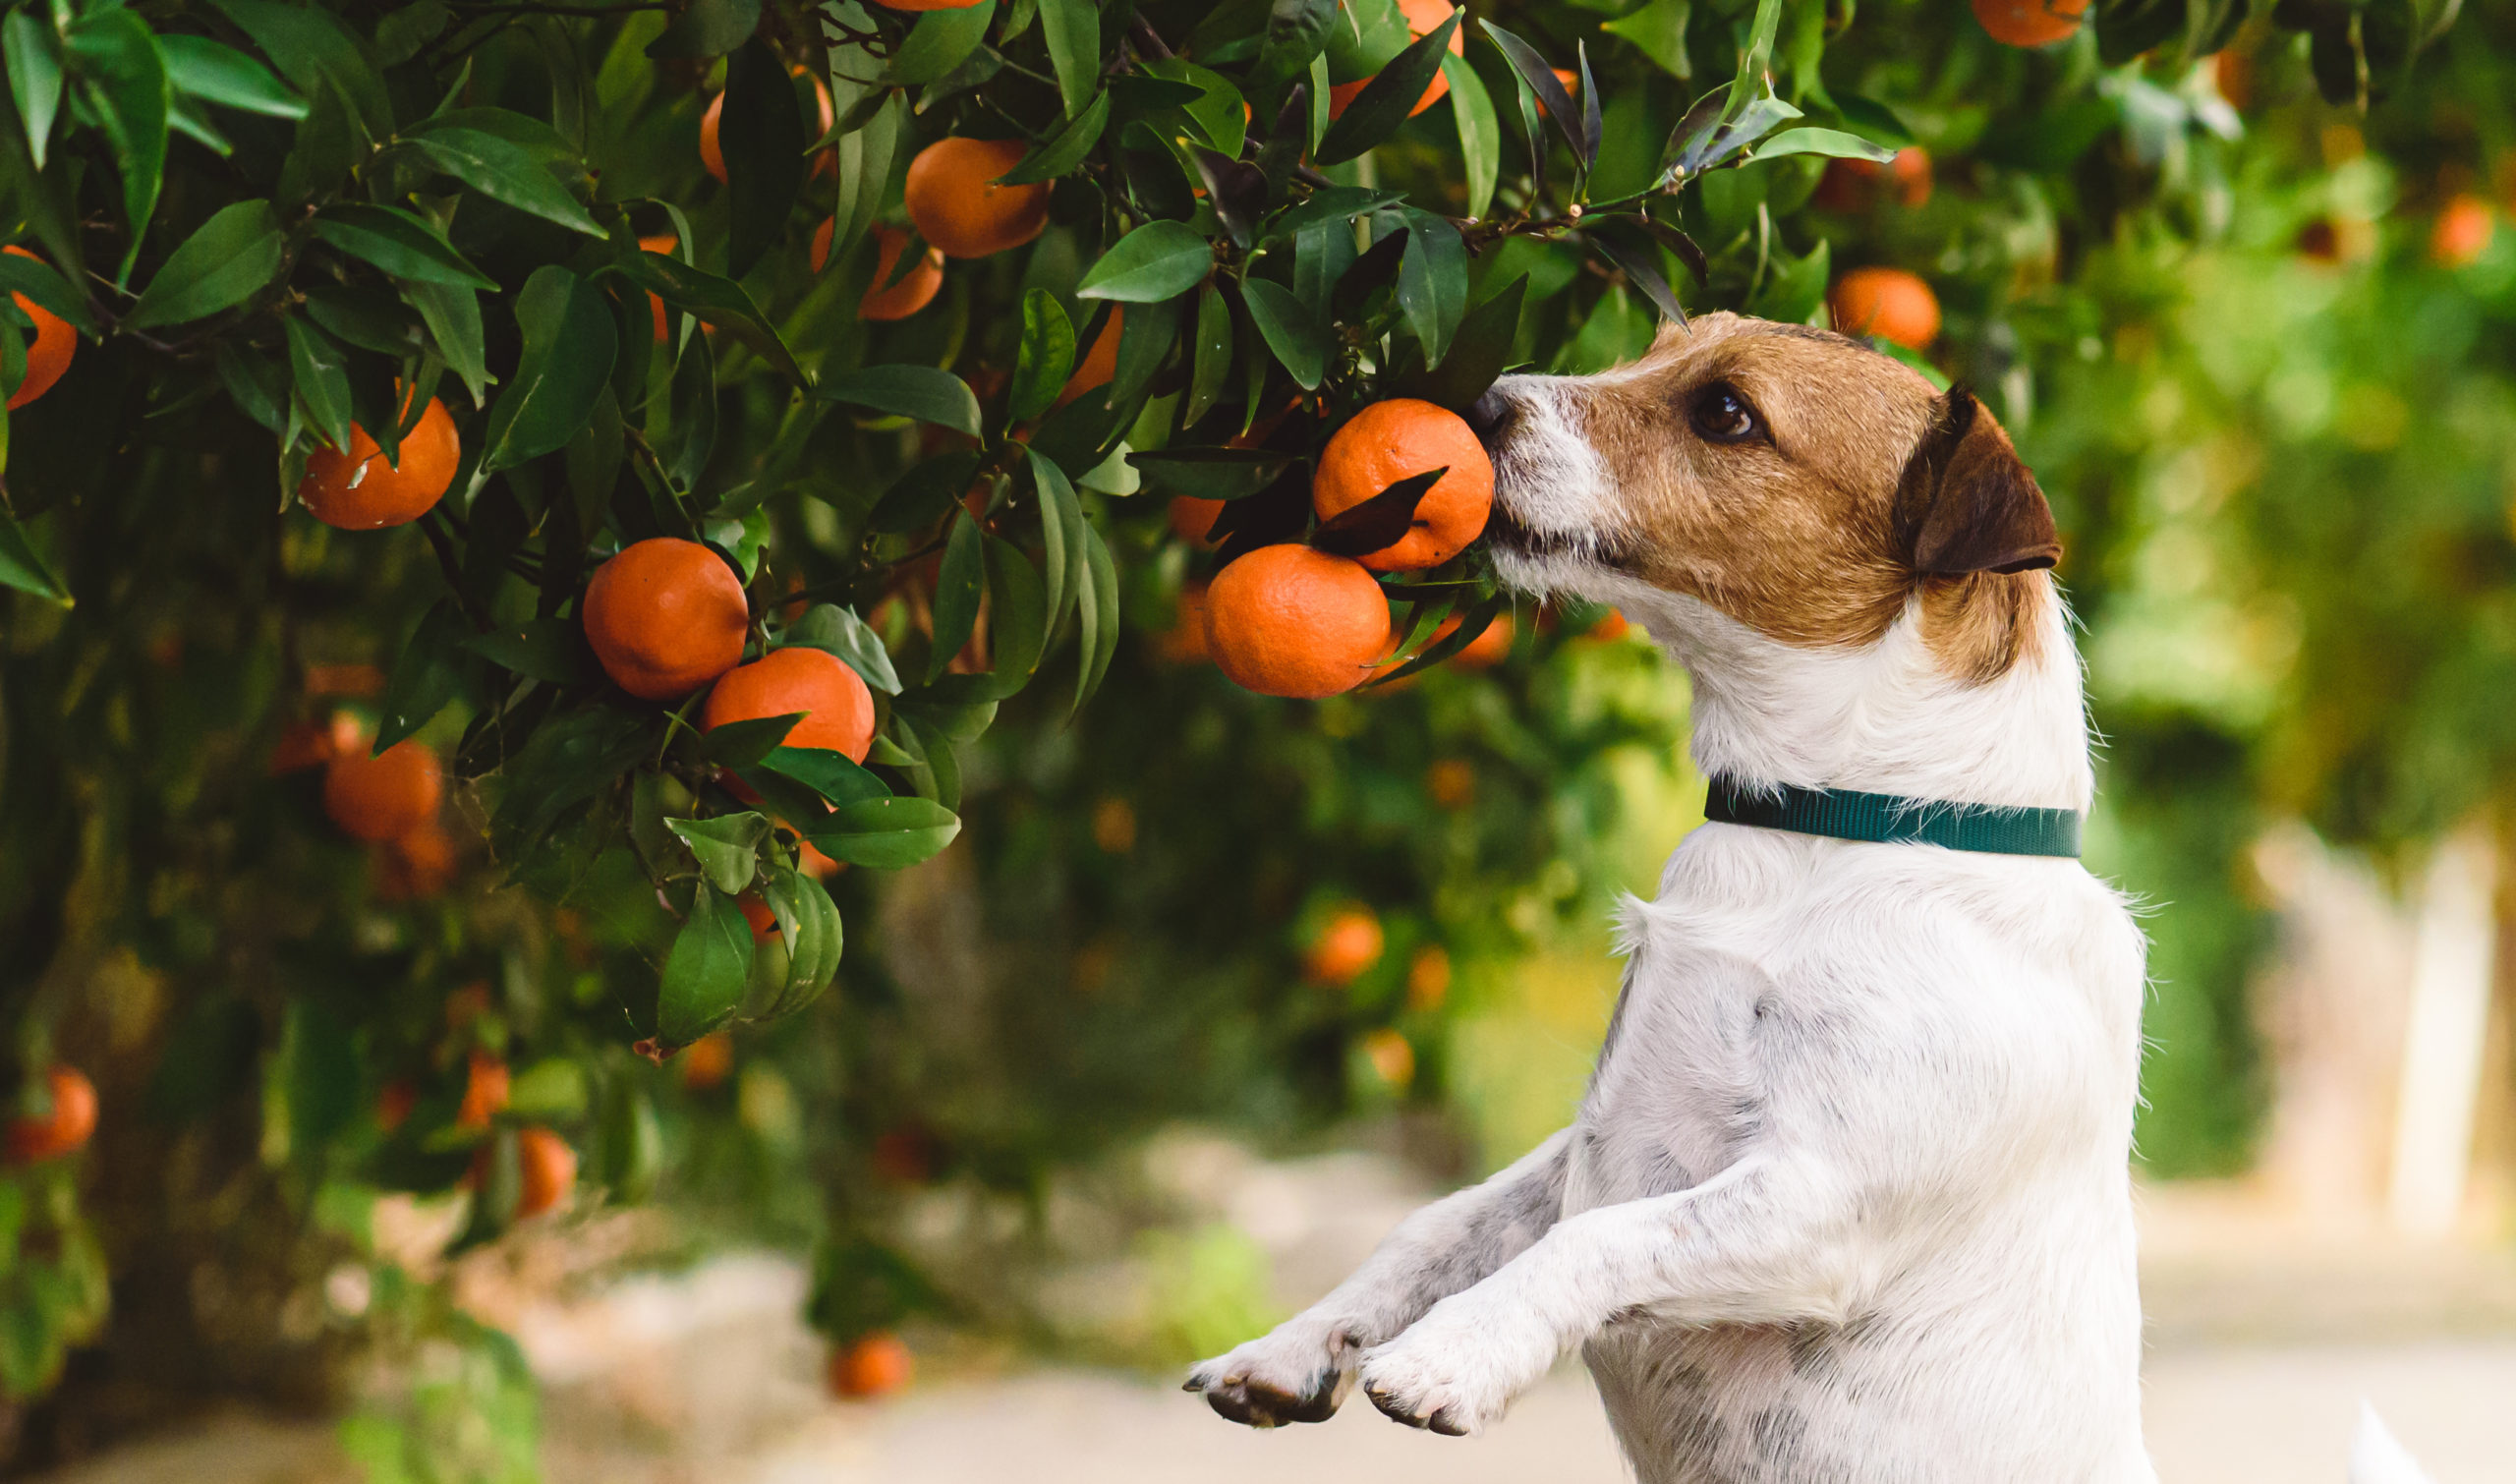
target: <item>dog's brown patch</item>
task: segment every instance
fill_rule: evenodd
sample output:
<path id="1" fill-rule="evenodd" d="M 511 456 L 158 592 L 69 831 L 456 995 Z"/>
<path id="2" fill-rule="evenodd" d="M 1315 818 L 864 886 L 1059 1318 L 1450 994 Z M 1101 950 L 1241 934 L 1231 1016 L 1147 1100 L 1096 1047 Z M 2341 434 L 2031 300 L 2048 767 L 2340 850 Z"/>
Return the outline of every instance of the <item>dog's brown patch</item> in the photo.
<path id="1" fill-rule="evenodd" d="M 1623 508 L 1615 546 L 1635 576 L 1707 602 L 1771 638 L 1807 647 L 1875 643 L 1920 593 L 1925 639 L 1949 675 L 1976 683 L 1998 677 L 2026 652 L 2050 584 L 2033 572 L 2059 554 L 2048 506 L 1994 419 L 1961 388 L 1941 396 L 1915 371 L 1845 336 L 1718 314 L 1666 332 L 1642 360 L 1612 373 L 1570 384 L 1583 435 L 1603 461 Z M 1703 402 L 1727 389 L 1751 408 L 1760 435 L 1730 440 L 1705 434 Z"/>

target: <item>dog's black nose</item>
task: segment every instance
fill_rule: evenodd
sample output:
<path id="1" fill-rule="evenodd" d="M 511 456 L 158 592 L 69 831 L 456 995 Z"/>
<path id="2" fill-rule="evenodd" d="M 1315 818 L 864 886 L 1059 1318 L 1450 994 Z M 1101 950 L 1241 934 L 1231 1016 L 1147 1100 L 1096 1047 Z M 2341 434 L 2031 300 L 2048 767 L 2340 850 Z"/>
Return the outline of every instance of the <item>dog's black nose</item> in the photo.
<path id="1" fill-rule="evenodd" d="M 1465 420 L 1480 439 L 1490 447 L 1498 442 L 1506 433 L 1516 415 L 1516 407 L 1513 400 L 1490 388 L 1466 411 Z"/>

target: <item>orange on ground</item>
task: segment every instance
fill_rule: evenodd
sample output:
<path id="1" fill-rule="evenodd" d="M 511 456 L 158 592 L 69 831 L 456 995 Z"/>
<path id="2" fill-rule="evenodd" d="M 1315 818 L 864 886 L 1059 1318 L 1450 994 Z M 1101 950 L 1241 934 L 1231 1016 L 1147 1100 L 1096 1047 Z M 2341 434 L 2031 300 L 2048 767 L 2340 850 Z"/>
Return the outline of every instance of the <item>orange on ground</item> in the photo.
<path id="1" fill-rule="evenodd" d="M 678 1056 L 680 1078 L 684 1087 L 694 1091 L 704 1091 L 720 1085 L 730 1073 L 733 1060 L 733 1050 L 730 1035 L 721 1030 L 708 1034 L 685 1048 Z"/>
<path id="2" fill-rule="evenodd" d="M 24 378 L 7 400 L 7 410 L 15 411 L 46 393 L 70 366 L 77 347 L 77 333 L 66 321 L 43 309 L 23 293 L 12 296 L 17 307 L 32 321 L 35 334 L 27 347 L 27 361 Z M 41 262 L 32 252 L 11 245 L 5 252 Z"/>
<path id="3" fill-rule="evenodd" d="M 907 214 L 925 240 L 949 257 L 979 258 L 1033 241 L 1046 226 L 1051 184 L 997 186 L 996 179 L 1011 170 L 1028 151 L 1018 140 L 979 140 L 954 137 L 942 140 L 919 152 L 908 168 L 903 191 Z"/>
<path id="4" fill-rule="evenodd" d="M 1411 1083 L 1415 1068 L 1415 1059 L 1411 1045 L 1402 1034 L 1391 1028 L 1383 1027 L 1369 1032 L 1359 1043 L 1364 1056 L 1384 1083 L 1401 1089 Z"/>
<path id="5" fill-rule="evenodd" d="M 1378 584 L 1360 563 L 1288 542 L 1258 548 L 1227 565 L 1208 587 L 1206 624 L 1207 650 L 1226 675 L 1246 689 L 1271 696 L 1313 699 L 1342 693 L 1363 682 L 1390 643 L 1389 611 Z"/>
<path id="6" fill-rule="evenodd" d="M 904 1343 L 890 1332 L 877 1332 L 862 1337 L 830 1352 L 827 1382 L 834 1395 L 846 1398 L 873 1398 L 898 1392 L 909 1384 L 914 1371 L 913 1358 Z"/>
<path id="7" fill-rule="evenodd" d="M 6 1156 L 10 1164 L 23 1165 L 55 1159 L 83 1148 L 94 1131 L 99 1106 L 94 1086 L 83 1072 L 64 1064 L 53 1064 L 44 1073 L 51 1106 L 49 1113 L 41 1116 L 17 1116 L 8 1123 L 5 1135 Z"/>
<path id="8" fill-rule="evenodd" d="M 920 261 L 895 282 L 890 281 L 900 255 L 910 239 L 908 233 L 887 225 L 872 229 L 878 252 L 876 268 L 857 309 L 860 318 L 877 321 L 896 321 L 916 314 L 934 300 L 944 283 L 943 253 L 929 246 Z M 825 222 L 815 239 L 812 267 L 818 272 L 827 257 L 834 222 Z"/>
<path id="9" fill-rule="evenodd" d="M 721 183 L 728 179 L 720 144 L 719 132 L 723 93 L 719 92 L 711 102 L 702 119 L 699 149 L 702 162 L 708 173 Z M 826 84 L 817 77 L 812 80 L 818 107 L 819 125 L 814 137 L 818 139 L 829 132 L 835 117 L 832 98 Z M 835 169 L 835 159 L 826 151 L 816 158 L 813 169 L 818 173 Z M 799 66 L 790 70 L 793 76 L 805 76 L 805 69 Z"/>
<path id="10" fill-rule="evenodd" d="M 1169 523 L 1173 533 L 1183 540 L 1202 545 L 1211 545 L 1210 534 L 1216 519 L 1222 511 L 1225 501 L 1183 495 L 1172 497 L 1168 508 Z"/>
<path id="11" fill-rule="evenodd" d="M 379 1089 L 376 1101 L 375 1117 L 379 1129 L 388 1134 L 396 1131 L 406 1122 L 417 1106 L 418 1091 L 409 1080 L 395 1079 Z"/>
<path id="12" fill-rule="evenodd" d="M 1828 297 L 1835 329 L 1852 335 L 1874 334 L 1915 351 L 1924 350 L 1937 337 L 1941 324 L 1940 308 L 1933 292 L 1919 277 L 1902 268 L 1872 266 L 1854 269 L 1839 280 Z"/>
<path id="13" fill-rule="evenodd" d="M 1378 962 L 1384 950 L 1384 935 L 1377 918 L 1368 908 L 1354 906 L 1342 909 L 1332 916 L 1304 952 L 1304 971 L 1312 980 L 1335 987 L 1344 987 Z"/>
<path id="14" fill-rule="evenodd" d="M 2479 259 L 2487 251 L 2495 233 L 2495 212 L 2487 200 L 2471 193 L 2459 193 L 2443 205 L 2433 224 L 2430 240 L 2430 255 L 2435 261 L 2447 267 L 2463 267 Z"/>
<path id="15" fill-rule="evenodd" d="M 1438 806 L 1448 811 L 1463 808 L 1474 800 L 1475 774 L 1471 764 L 1459 759 L 1442 759 L 1427 766 L 1424 781 L 1427 796 Z"/>
<path id="16" fill-rule="evenodd" d="M 470 1056 L 465 1088 L 455 1120 L 459 1127 L 476 1130 L 486 1129 L 495 1115 L 506 1108 L 509 1103 L 511 1076 L 505 1063 L 485 1052 L 475 1050 Z"/>
<path id="17" fill-rule="evenodd" d="M 2042 47 L 2062 40 L 2075 33 L 2087 7 L 2087 0 L 1972 0 L 1975 18 L 1995 40 L 2017 47 Z"/>
<path id="18" fill-rule="evenodd" d="M 596 570 L 580 608 L 586 636 L 603 669 L 623 690 L 649 701 L 680 697 L 732 668 L 740 659 L 750 617 L 741 580 L 725 561 L 702 543 L 673 538 L 654 538 L 633 543 Z"/>
<path id="19" fill-rule="evenodd" d="M 1060 408 L 1086 392 L 1106 385 L 1114 378 L 1124 318 L 1123 307 L 1114 304 L 1102 329 L 1061 387 L 1054 405 Z"/>
<path id="20" fill-rule="evenodd" d="M 1424 495 L 1416 508 L 1414 528 L 1393 544 L 1360 557 L 1362 565 L 1375 571 L 1408 571 L 1434 566 L 1453 557 L 1482 534 L 1491 511 L 1494 482 L 1491 463 L 1478 437 L 1459 417 L 1432 403 L 1401 397 L 1368 405 L 1331 437 L 1321 454 L 1312 488 L 1313 508 L 1323 522 L 1381 493 L 1391 484 L 1443 467 L 1448 471 Z"/>
<path id="21" fill-rule="evenodd" d="M 351 447 L 346 453 L 321 445 L 310 456 L 297 495 L 310 514 L 324 524 L 346 530 L 372 530 L 408 524 L 432 508 L 450 485 L 461 458 L 460 438 L 451 416 L 440 401 L 432 398 L 416 425 L 400 444 L 398 465 L 387 461 L 366 429 L 353 424 Z"/>
<path id="22" fill-rule="evenodd" d="M 1161 657 L 1172 662 L 1184 664 L 1202 661 L 1208 657 L 1207 622 L 1209 584 L 1191 583 L 1184 586 L 1178 596 L 1174 622 L 1159 639 L 1157 648 Z"/>
<path id="23" fill-rule="evenodd" d="M 520 1219 L 536 1217 L 559 1207 L 572 1192 L 577 1173 L 578 1161 L 574 1150 L 555 1132 L 539 1126 L 520 1130 L 517 1141 L 522 1182 L 515 1215 Z"/>
<path id="24" fill-rule="evenodd" d="M 669 321 L 666 308 L 660 298 L 651 292 L 649 296 L 654 318 L 654 339 L 659 345 L 669 340 Z M 677 246 L 677 237 L 670 234 L 639 237 L 639 246 L 643 251 L 671 256 Z"/>
<path id="25" fill-rule="evenodd" d="M 702 725 L 707 729 L 733 722 L 799 713 L 805 713 L 782 740 L 786 747 L 831 749 L 860 764 L 868 753 L 875 723 L 875 710 L 869 688 L 849 665 L 825 651 L 798 646 L 772 651 L 759 660 L 734 669 L 717 682 L 705 707 Z"/>
<path id="26" fill-rule="evenodd" d="M 441 892 L 454 875 L 454 840 L 433 819 L 384 844 L 380 853 L 377 893 L 385 901 L 415 900 L 433 896 Z"/>
<path id="27" fill-rule="evenodd" d="M 1411 37 L 1420 39 L 1438 29 L 1451 15 L 1454 7 L 1446 0 L 1399 0 L 1400 10 L 1406 20 Z M 1330 117 L 1339 117 L 1371 81 L 1369 77 L 1345 84 L 1332 86 L 1330 92 Z M 1437 72 L 1414 106 L 1409 111 L 1409 118 L 1423 113 L 1446 95 L 1450 87 L 1446 75 Z M 1461 26 L 1454 30 L 1447 47 L 1451 53 L 1462 56 L 1467 25 L 1463 17 Z M 1559 69 L 1558 78 L 1566 76 Z"/>
<path id="28" fill-rule="evenodd" d="M 1405 988 L 1407 1008 L 1419 1012 L 1428 1012 L 1439 1008 L 1446 999 L 1452 979 L 1452 964 L 1446 949 L 1436 943 L 1418 947 L 1409 962 Z"/>
<path id="29" fill-rule="evenodd" d="M 442 771 L 434 752 L 423 743 L 407 739 L 371 758 L 363 745 L 338 751 L 328 765 L 323 791 L 325 812 L 340 828 L 357 839 L 379 843 L 404 836 L 434 821 L 442 794 Z"/>

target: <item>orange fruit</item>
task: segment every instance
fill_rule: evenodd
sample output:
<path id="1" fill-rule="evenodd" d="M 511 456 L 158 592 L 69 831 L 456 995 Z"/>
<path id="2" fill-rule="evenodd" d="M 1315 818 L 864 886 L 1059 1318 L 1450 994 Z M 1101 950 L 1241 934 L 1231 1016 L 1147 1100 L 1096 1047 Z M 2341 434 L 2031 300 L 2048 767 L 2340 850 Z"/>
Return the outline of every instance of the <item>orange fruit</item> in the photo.
<path id="1" fill-rule="evenodd" d="M 1172 497 L 1168 508 L 1169 522 L 1172 531 L 1182 540 L 1202 545 L 1211 545 L 1210 532 L 1226 501 L 1184 495 Z"/>
<path id="2" fill-rule="evenodd" d="M 452 878 L 455 863 L 453 838 L 432 820 L 386 843 L 380 853 L 377 895 L 387 901 L 420 899 L 439 894 Z"/>
<path id="3" fill-rule="evenodd" d="M 1231 562 L 1210 584 L 1207 595 L 1206 635 L 1208 652 L 1229 679 L 1253 692 L 1279 697 L 1314 699 L 1345 692 L 1365 680 L 1391 641 L 1388 606 L 1377 583 L 1360 563 L 1289 542 L 1262 547 Z"/>
<path id="4" fill-rule="evenodd" d="M 747 922 L 756 942 L 762 942 L 778 934 L 779 930 L 773 909 L 755 891 L 748 891 L 736 899 L 737 904 Z"/>
<path id="5" fill-rule="evenodd" d="M 761 659 L 735 668 L 716 683 L 706 704 L 702 724 L 707 730 L 732 722 L 798 713 L 805 713 L 783 739 L 784 746 L 832 750 L 860 764 L 868 753 L 875 723 L 875 710 L 869 687 L 848 664 L 827 652 L 801 646 L 772 651 Z"/>
<path id="6" fill-rule="evenodd" d="M 580 610 L 586 636 L 603 669 L 622 689 L 643 699 L 661 701 L 683 696 L 738 664 L 749 625 L 749 609 L 740 579 L 725 561 L 700 542 L 672 538 L 654 538 L 634 543 L 603 563 L 589 583 Z"/>
<path id="7" fill-rule="evenodd" d="M 1089 391 L 1106 385 L 1114 379 L 1124 315 L 1123 306 L 1114 304 L 1101 331 L 1071 372 L 1055 402 L 1055 407 L 1062 407 Z"/>
<path id="8" fill-rule="evenodd" d="M 934 300 L 944 283 L 942 253 L 930 247 L 919 263 L 894 282 L 890 281 L 900 254 L 909 240 L 909 234 L 892 226 L 877 226 L 872 231 L 879 251 L 874 273 L 858 307 L 860 318 L 885 322 L 902 319 L 916 314 Z M 817 273 L 824 266 L 832 239 L 834 221 L 826 221 L 817 233 L 812 247 L 811 266 Z"/>
<path id="9" fill-rule="evenodd" d="M 70 365 L 77 347 L 77 332 L 64 320 L 38 306 L 25 294 L 12 295 L 16 306 L 33 322 L 34 336 L 28 345 L 25 376 L 16 390 L 7 397 L 7 409 L 13 411 L 40 397 L 54 385 Z M 11 245 L 4 251 L 41 262 L 32 252 Z"/>
<path id="10" fill-rule="evenodd" d="M 377 843 L 397 839 L 434 822 L 442 793 L 442 769 L 432 749 L 415 740 L 405 740 L 371 758 L 365 745 L 342 749 L 328 763 L 323 791 L 325 812 L 339 828 L 355 838 Z"/>
<path id="11" fill-rule="evenodd" d="M 1881 183 L 1891 183 L 1899 203 L 1906 208 L 1918 208 L 1928 201 L 1934 185 L 1931 161 L 1927 151 L 1919 146 L 1901 148 L 1887 164 L 1853 158 L 1830 159 L 1815 196 L 1819 204 L 1830 210 L 1849 211 L 1864 208 L 1875 196 Z"/>
<path id="12" fill-rule="evenodd" d="M 1451 15 L 1454 7 L 1446 0 L 1399 0 L 1401 12 L 1405 17 L 1411 36 L 1420 39 L 1438 29 Z M 1369 77 L 1346 84 L 1331 86 L 1330 110 L 1332 118 L 1340 116 L 1371 81 Z M 1409 111 L 1409 118 L 1423 113 L 1448 93 L 1448 78 L 1437 71 L 1417 102 Z M 1463 57 L 1463 41 L 1466 33 L 1464 18 L 1460 27 L 1453 30 L 1447 50 Z M 1572 82 L 1566 83 L 1570 91 L 1578 75 L 1572 75 Z M 1559 80 L 1568 76 L 1559 70 Z"/>
<path id="13" fill-rule="evenodd" d="M 560 1136 L 547 1128 L 535 1126 L 520 1130 L 517 1139 L 522 1181 L 515 1215 L 520 1219 L 533 1218 L 559 1207 L 573 1191 L 578 1164 L 576 1153 Z"/>
<path id="14" fill-rule="evenodd" d="M 311 456 L 297 492 L 299 500 L 316 520 L 339 529 L 368 530 L 395 527 L 414 521 L 435 505 L 452 483 L 463 451 L 454 423 L 441 401 L 432 398 L 416 426 L 400 444 L 398 464 L 386 460 L 365 428 L 353 425 L 351 448 L 346 452 L 319 445 Z"/>
<path id="15" fill-rule="evenodd" d="M 1157 650 L 1161 657 L 1174 663 L 1192 663 L 1208 658 L 1207 628 L 1208 583 L 1193 582 L 1183 586 L 1177 599 L 1174 622 L 1158 640 Z"/>
<path id="16" fill-rule="evenodd" d="M 904 198 L 908 216 L 927 242 L 949 257 L 979 258 L 1033 241 L 1046 226 L 1051 191 L 1050 183 L 1002 187 L 994 181 L 1013 168 L 1029 151 L 1019 140 L 981 140 L 953 137 L 929 145 L 912 160 L 905 177 Z"/>
<path id="17" fill-rule="evenodd" d="M 2087 0 L 1973 0 L 1973 9 L 1977 20 L 1994 39 L 2008 45 L 2030 48 L 2042 47 L 2062 40 L 2075 33 L 2087 7 Z"/>
<path id="18" fill-rule="evenodd" d="M 1384 949 L 1384 935 L 1375 915 L 1367 908 L 1352 905 L 1334 914 L 1304 952 L 1304 968 L 1310 979 L 1335 987 L 1346 986 L 1379 961 Z"/>
<path id="19" fill-rule="evenodd" d="M 476 1130 L 487 1128 L 495 1115 L 508 1106 L 512 1078 L 505 1063 L 485 1052 L 475 1050 L 469 1057 L 465 1090 L 458 1109 L 456 1122 L 459 1127 Z"/>
<path id="20" fill-rule="evenodd" d="M 654 335 L 657 343 L 661 344 L 669 340 L 669 324 L 667 309 L 659 297 L 650 292 L 649 296 L 654 318 Z M 677 238 L 670 234 L 639 237 L 639 246 L 644 251 L 670 256 L 677 245 Z"/>
<path id="21" fill-rule="evenodd" d="M 1499 613 L 1480 634 L 1453 656 L 1451 662 L 1472 668 L 1485 668 L 1499 662 L 1509 656 L 1515 637 L 1514 621 L 1509 613 Z M 1457 629 L 1458 620 L 1453 618 L 1436 630 L 1437 639 Z"/>
<path id="22" fill-rule="evenodd" d="M 896 1393 L 908 1385 L 914 1372 L 913 1356 L 903 1342 L 890 1332 L 875 1332 L 833 1349 L 829 1360 L 828 1382 L 832 1393 L 840 1398 L 865 1399 Z"/>
<path id="23" fill-rule="evenodd" d="M 1828 299 L 1835 328 L 1851 335 L 1873 334 L 1917 352 L 1928 347 L 1941 328 L 1940 308 L 1933 292 L 1919 277 L 1902 268 L 1871 266 L 1855 269 L 1838 280 Z"/>
<path id="24" fill-rule="evenodd" d="M 728 180 L 718 134 L 724 93 L 719 92 L 711 102 L 702 119 L 699 150 L 704 169 L 720 183 Z M 813 138 L 818 139 L 829 132 L 835 118 L 832 98 L 826 84 L 816 76 L 813 80 L 820 122 Z M 815 159 L 815 173 L 835 169 L 834 159 L 825 151 Z M 805 76 L 805 69 L 799 66 L 791 69 L 792 76 Z"/>
<path id="25" fill-rule="evenodd" d="M 704 1036 L 684 1049 L 678 1056 L 681 1081 L 686 1088 L 695 1091 L 704 1091 L 720 1085 L 730 1073 L 733 1061 L 733 1052 L 730 1035 L 721 1030 Z"/>
<path id="26" fill-rule="evenodd" d="M 1417 949 L 1409 961 L 1405 987 L 1407 1008 L 1420 1012 L 1428 1012 L 1439 1008 L 1445 1000 L 1452 981 L 1452 964 L 1446 949 L 1437 944 L 1427 944 Z"/>
<path id="27" fill-rule="evenodd" d="M 83 1148 L 94 1131 L 99 1105 L 94 1087 L 86 1075 L 74 1067 L 57 1063 L 47 1068 L 44 1074 L 51 1105 L 49 1113 L 41 1116 L 18 1116 L 9 1121 L 4 1137 L 8 1162 L 20 1166 L 58 1158 Z"/>
<path id="28" fill-rule="evenodd" d="M 818 881 L 826 881 L 842 869 L 843 863 L 838 862 L 812 844 L 808 838 L 797 841 L 798 871 Z"/>
<path id="29" fill-rule="evenodd" d="M 1314 509 L 1323 522 L 1379 494 L 1393 483 L 1439 468 L 1448 470 L 1417 504 L 1413 529 L 1395 543 L 1358 558 L 1365 567 L 1378 571 L 1407 571 L 1435 566 L 1457 554 L 1483 533 L 1492 506 L 1493 466 L 1479 440 L 1463 420 L 1433 403 L 1401 397 L 1368 405 L 1331 437 L 1321 454 L 1312 488 Z"/>
<path id="30" fill-rule="evenodd" d="M 2448 200 L 2434 221 L 2430 238 L 2430 255 L 2437 263 L 2449 267 L 2463 267 L 2479 259 L 2487 251 L 2495 233 L 2495 214 L 2488 200 L 2475 194 L 2461 192 Z"/>
<path id="31" fill-rule="evenodd" d="M 1596 623 L 1580 637 L 1586 641 L 1605 643 L 1622 639 L 1631 630 L 1631 623 L 1621 610 L 1609 609 L 1605 617 Z"/>
<path id="32" fill-rule="evenodd" d="M 1415 1068 L 1415 1059 L 1411 1045 L 1402 1034 L 1392 1028 L 1382 1027 L 1367 1033 L 1359 1045 L 1366 1059 L 1383 1082 L 1393 1087 L 1403 1088 L 1411 1082 Z"/>
<path id="33" fill-rule="evenodd" d="M 1463 808 L 1474 800 L 1475 774 L 1472 765 L 1460 759 L 1442 759 L 1427 766 L 1424 781 L 1427 796 L 1438 806 L 1449 811 Z"/>

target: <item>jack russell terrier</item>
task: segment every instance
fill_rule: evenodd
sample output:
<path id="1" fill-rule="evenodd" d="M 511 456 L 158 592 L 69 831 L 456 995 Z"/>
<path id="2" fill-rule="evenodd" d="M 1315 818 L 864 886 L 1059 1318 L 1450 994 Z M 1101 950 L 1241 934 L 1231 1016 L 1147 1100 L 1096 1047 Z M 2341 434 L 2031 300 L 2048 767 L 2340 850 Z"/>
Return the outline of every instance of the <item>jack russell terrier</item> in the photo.
<path id="1" fill-rule="evenodd" d="M 1614 604 L 1643 624 L 1692 674 L 1692 758 L 1712 781 L 1708 818 L 1671 856 L 1654 900 L 1625 907 L 1625 984 L 1576 1120 L 1493 1178 L 1415 1213 L 1326 1298 L 1266 1336 L 1195 1367 L 1187 1384 L 1224 1416 L 1259 1427 L 1329 1417 L 1355 1382 L 1393 1419 L 1451 1435 L 1479 1432 L 1569 1350 L 1579 1348 L 1640 1484 L 2148 1484 L 2140 1406 L 2141 1323 L 2128 1158 L 2140 1064 L 2144 942 L 2122 899 L 2075 858 L 2092 783 L 2080 665 L 2049 569 L 2060 552 L 2046 499 L 1987 410 L 1849 338 L 1805 327 L 1714 314 L 1667 332 L 1640 362 L 1592 377 L 1505 376 L 1471 414 L 1497 469 L 1492 549 L 1512 585 Z"/>

